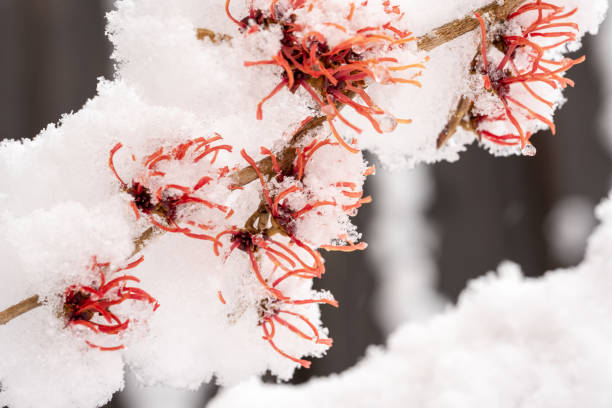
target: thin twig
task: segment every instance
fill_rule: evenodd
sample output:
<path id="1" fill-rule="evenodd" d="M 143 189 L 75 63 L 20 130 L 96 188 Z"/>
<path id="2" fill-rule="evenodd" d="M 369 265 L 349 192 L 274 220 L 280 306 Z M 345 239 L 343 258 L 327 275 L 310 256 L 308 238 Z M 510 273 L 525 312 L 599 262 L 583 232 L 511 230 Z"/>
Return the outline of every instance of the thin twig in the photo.
<path id="1" fill-rule="evenodd" d="M 130 258 L 142 251 L 148 242 L 157 234 L 161 234 L 163 231 L 153 225 L 146 230 L 138 237 L 134 241 L 134 250 L 130 256 Z"/>
<path id="2" fill-rule="evenodd" d="M 307 133 L 321 126 L 326 120 L 326 116 L 318 116 L 311 119 L 306 123 L 302 127 L 293 137 L 288 146 L 278 154 L 277 159 L 279 167 L 283 170 L 287 170 L 295 160 L 296 156 L 295 147 Z M 258 179 L 258 176 L 253 167 L 249 166 L 244 168 L 237 172 L 232 176 L 237 186 L 244 186 Z M 269 156 L 257 162 L 257 164 L 262 173 L 268 175 L 274 173 L 272 160 Z"/>
<path id="3" fill-rule="evenodd" d="M 459 37 L 477 28 L 479 24 L 478 20 L 473 16 L 476 11 L 481 15 L 490 14 L 495 21 L 505 21 L 509 14 L 516 9 L 526 0 L 506 0 L 500 5 L 498 1 L 494 1 L 487 5 L 475 11 L 461 19 L 454 20 L 435 29 L 429 33 L 417 38 L 417 45 L 420 50 L 426 51 L 430 51 Z M 197 38 L 201 40 L 208 37 L 213 43 L 222 42 L 231 42 L 232 36 L 225 34 L 221 34 L 205 28 L 197 28 Z"/>
<path id="4" fill-rule="evenodd" d="M 0 325 L 4 325 L 13 319 L 34 309 L 40 306 L 39 299 L 38 295 L 35 295 L 5 310 L 0 312 Z"/>
<path id="5" fill-rule="evenodd" d="M 440 134 L 437 140 L 437 148 L 439 149 L 447 143 L 450 139 L 456 132 L 458 127 L 461 123 L 463 119 L 473 107 L 473 101 L 467 97 L 463 96 L 460 100 L 448 123 L 444 129 Z"/>
<path id="6" fill-rule="evenodd" d="M 475 131 L 471 126 L 464 126 L 464 118 L 469 115 L 474 105 L 474 101 L 466 96 L 462 96 L 456 109 L 450 114 L 450 118 L 444 129 L 439 135 L 437 142 L 437 149 L 442 148 L 452 137 L 456 133 L 458 126 L 462 125 L 466 130 Z M 495 4 L 491 4 L 479 10 L 480 14 L 491 13 L 494 17 L 496 21 L 503 21 L 507 19 L 508 15 L 526 0 L 506 0 L 502 6 L 494 7 Z M 449 38 L 453 35 L 460 35 L 461 31 L 466 28 L 473 25 L 473 29 L 477 28 L 479 24 L 478 20 L 473 17 L 466 17 L 461 24 L 450 23 L 433 32 L 440 31 L 445 38 Z M 435 46 L 436 40 L 432 37 L 428 39 L 418 40 L 424 42 L 421 46 L 426 47 L 431 46 Z M 480 53 L 480 45 L 472 62 L 473 67 Z"/>
<path id="7" fill-rule="evenodd" d="M 217 33 L 211 30 L 204 28 L 197 28 L 197 39 L 202 40 L 205 38 L 209 38 L 213 43 L 222 42 L 229 42 L 233 39 L 230 35 L 222 34 Z"/>

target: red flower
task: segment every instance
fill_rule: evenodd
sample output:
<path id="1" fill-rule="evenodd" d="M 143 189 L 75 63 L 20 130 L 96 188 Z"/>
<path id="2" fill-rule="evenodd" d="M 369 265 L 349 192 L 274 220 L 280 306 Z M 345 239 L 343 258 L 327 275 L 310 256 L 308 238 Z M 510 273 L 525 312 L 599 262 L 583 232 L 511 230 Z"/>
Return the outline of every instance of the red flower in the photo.
<path id="1" fill-rule="evenodd" d="M 190 237 L 200 239 L 213 241 L 213 237 L 205 234 L 194 233 L 193 229 L 208 230 L 209 226 L 182 219 L 177 212 L 182 206 L 197 204 L 224 213 L 230 218 L 234 211 L 227 207 L 203 198 L 200 193 L 205 186 L 217 179 L 225 177 L 230 170 L 226 168 L 218 169 L 217 174 L 207 175 L 198 180 L 193 186 L 187 186 L 162 182 L 167 173 L 159 170 L 160 163 L 173 161 L 184 162 L 195 165 L 205 159 L 214 164 L 220 151 L 232 151 L 232 147 L 228 145 L 213 145 L 222 138 L 219 134 L 209 139 L 201 138 L 190 140 L 171 148 L 161 147 L 152 154 L 143 158 L 141 174 L 128 185 L 117 173 L 114 163 L 114 157 L 118 150 L 122 148 L 122 143 L 117 143 L 110 152 L 109 163 L 110 168 L 121 185 L 122 189 L 133 197 L 132 207 L 137 219 L 144 213 L 152 224 L 161 229 L 169 232 L 182 233 Z M 152 188 L 153 180 L 158 187 Z M 133 155 L 132 160 L 137 161 Z"/>
<path id="2" fill-rule="evenodd" d="M 355 215 L 357 209 L 363 205 L 372 201 L 371 196 L 363 197 L 363 191 L 357 191 L 356 183 L 345 181 L 338 181 L 330 186 L 338 189 L 338 199 L 348 200 L 355 200 L 348 204 L 339 204 L 337 200 L 314 200 L 305 204 L 302 208 L 295 209 L 290 206 L 288 200 L 292 194 L 304 191 L 308 187 L 303 184 L 303 180 L 307 166 L 311 163 L 315 153 L 322 147 L 337 145 L 328 139 L 321 141 L 316 139 L 303 148 L 296 149 L 296 158 L 288 175 L 278 167 L 276 156 L 268 149 L 262 147 L 261 152 L 271 157 L 277 180 L 281 181 L 288 177 L 293 177 L 300 184 L 293 185 L 279 192 L 273 197 L 271 194 L 263 175 L 256 162 L 243 150 L 241 154 L 256 172 L 260 181 L 264 198 L 267 205 L 267 210 L 276 223 L 293 239 L 295 239 L 295 221 L 307 214 L 319 208 L 327 206 L 334 207 L 341 207 L 343 211 L 351 215 Z M 352 250 L 365 249 L 365 244 L 351 245 L 345 247 L 325 246 L 325 248 L 331 250 L 335 249 Z M 340 241 L 344 237 L 337 237 Z"/>
<path id="3" fill-rule="evenodd" d="M 269 10 L 259 10 L 251 8 L 249 16 L 239 21 L 232 16 L 229 11 L 230 0 L 226 0 L 226 10 L 229 18 L 236 23 L 243 32 L 252 33 L 273 24 L 280 26 L 283 34 L 280 51 L 270 60 L 245 62 L 245 66 L 266 65 L 276 65 L 284 70 L 281 81 L 259 104 L 257 110 L 257 118 L 261 120 L 263 116 L 262 107 L 264 103 L 285 87 L 294 94 L 301 87 L 314 99 L 324 114 L 337 141 L 348 150 L 354 153 L 359 151 L 346 143 L 338 133 L 333 122 L 336 118 L 360 134 L 362 130 L 351 123 L 340 113 L 338 106 L 347 105 L 369 121 L 377 132 L 381 133 L 394 130 L 398 123 L 410 123 L 410 120 L 397 119 L 380 109 L 366 92 L 366 80 L 370 79 L 382 84 L 406 83 L 420 86 L 419 82 L 414 79 L 419 73 L 407 78 L 393 76 L 394 72 L 424 68 L 423 64 L 399 65 L 397 58 L 368 56 L 373 51 L 388 51 L 415 40 L 411 33 L 400 30 L 392 25 L 393 21 L 400 21 L 404 17 L 397 6 L 391 6 L 387 0 L 384 4 L 386 13 L 391 16 L 390 21 L 380 26 L 370 26 L 355 30 L 355 34 L 332 47 L 322 33 L 310 30 L 296 23 L 296 15 L 290 12 L 308 6 L 309 13 L 314 5 L 305 1 L 292 1 L 290 10 L 283 14 L 276 7 L 277 0 L 271 1 Z M 366 2 L 357 6 L 350 2 L 350 9 L 343 23 L 349 24 L 357 7 L 361 8 L 368 7 Z M 345 33 L 349 32 L 344 25 L 333 22 L 323 23 Z M 353 101 L 353 96 L 359 96 L 364 104 Z"/>
<path id="4" fill-rule="evenodd" d="M 317 299 L 297 300 L 287 295 L 281 290 L 282 284 L 292 279 L 307 279 L 320 278 L 325 271 L 322 256 L 308 244 L 301 241 L 296 237 L 293 223 L 303 215 L 323 206 L 338 206 L 335 201 L 314 201 L 297 210 L 292 209 L 286 200 L 289 196 L 304 189 L 297 184 L 289 187 L 273 196 L 270 192 L 265 177 L 258 165 L 243 149 L 240 153 L 256 172 L 262 186 L 263 203 L 259 210 L 247 222 L 245 228 L 234 227 L 222 232 L 215 237 L 214 252 L 220 256 L 221 238 L 229 234 L 231 245 L 225 255 L 226 259 L 236 248 L 248 254 L 251 269 L 257 280 L 267 292 L 267 296 L 258 306 L 260 322 L 264 334 L 263 339 L 269 342 L 270 346 L 281 355 L 306 367 L 310 367 L 310 362 L 293 356 L 279 348 L 274 340 L 278 323 L 302 338 L 319 344 L 332 345 L 332 339 L 321 339 L 318 330 L 305 316 L 290 309 L 295 306 L 316 303 L 325 303 L 337 307 L 337 301 L 329 299 Z M 324 146 L 338 145 L 327 140 L 321 141 L 315 140 L 307 146 L 296 150 L 296 158 L 290 169 L 281 169 L 276 157 L 269 149 L 261 148 L 262 153 L 270 156 L 275 174 L 269 177 L 275 177 L 280 182 L 290 177 L 303 184 L 305 170 L 313 158 L 314 153 Z M 343 211 L 352 212 L 370 198 L 362 198 L 363 193 L 355 191 L 358 185 L 348 182 L 338 182 L 332 186 L 338 188 L 339 197 L 355 200 L 354 204 L 342 206 Z M 347 240 L 350 244 L 345 246 L 325 246 L 327 250 L 350 251 L 365 249 L 365 244 L 354 244 Z M 273 238 L 276 232 L 286 236 L 290 239 L 287 244 Z M 308 326 L 308 333 L 298 327 L 300 324 Z M 225 298 L 218 292 L 220 302 L 226 304 Z M 304 260 L 302 254 L 308 254 L 310 260 Z M 369 168 L 366 175 L 373 173 L 373 168 Z"/>
<path id="5" fill-rule="evenodd" d="M 230 235 L 231 247 L 225 255 L 226 259 L 236 248 L 248 254 L 252 270 L 258 281 L 266 290 L 269 294 L 258 304 L 259 316 L 259 322 L 264 334 L 263 339 L 269 342 L 270 346 L 281 355 L 308 368 L 311 362 L 291 356 L 279 348 L 274 341 L 276 330 L 275 323 L 281 324 L 302 338 L 321 344 L 332 346 L 332 339 L 321 339 L 315 326 L 304 315 L 283 308 L 287 306 L 296 306 L 317 303 L 323 303 L 338 307 L 338 303 L 331 299 L 316 299 L 296 300 L 287 296 L 278 288 L 281 283 L 290 278 L 312 279 L 320 276 L 325 272 L 322 259 L 318 253 L 296 239 L 291 242 L 312 255 L 314 263 L 311 265 L 304 261 L 290 246 L 268 237 L 251 233 L 245 229 L 240 230 L 236 228 L 221 233 L 217 237 L 214 249 L 216 254 L 220 255 L 219 249 L 221 245 L 220 238 L 224 235 Z M 257 252 L 271 261 L 274 267 L 268 274 L 264 273 L 256 256 Z M 313 332 L 310 336 L 282 316 L 300 319 Z M 227 303 L 221 292 L 217 292 L 222 305 Z M 280 269 L 282 275 L 272 281 L 274 274 Z"/>
<path id="6" fill-rule="evenodd" d="M 238 249 L 246 253 L 249 257 L 252 270 L 260 284 L 271 294 L 280 299 L 289 300 L 278 287 L 281 282 L 290 277 L 298 277 L 308 279 L 316 277 L 320 278 L 325 272 L 322 257 L 314 250 L 299 240 L 292 238 L 291 245 L 295 245 L 310 255 L 311 260 L 306 260 L 288 245 L 265 235 L 253 233 L 247 230 L 234 227 L 217 235 L 214 247 L 215 254 L 219 257 L 221 244 L 220 238 L 225 235 L 230 235 L 231 246 L 223 257 L 228 258 L 234 250 Z M 256 258 L 256 253 L 260 253 L 273 263 L 274 269 L 265 277 L 261 270 L 260 263 Z M 278 268 L 286 273 L 270 284 L 269 278 Z"/>
<path id="7" fill-rule="evenodd" d="M 479 125 L 488 122 L 508 122 L 515 128 L 517 133 L 498 135 L 478 127 L 479 136 L 501 145 L 515 145 L 520 143 L 521 148 L 525 148 L 531 135 L 523 129 L 516 116 L 516 112 L 520 112 L 530 119 L 540 121 L 549 127 L 554 134 L 556 129 L 552 121 L 533 110 L 514 96 L 512 86 L 521 85 L 533 99 L 539 103 L 553 108 L 554 104 L 534 91 L 530 84 L 543 83 L 555 89 L 574 86 L 574 82 L 560 75 L 575 65 L 584 61 L 585 57 L 555 61 L 544 58 L 545 52 L 575 40 L 579 29 L 578 25 L 564 20 L 574 15 L 577 9 L 567 12 L 562 7 L 536 0 L 536 1 L 525 4 L 507 18 L 509 22 L 528 13 L 537 13 L 536 20 L 518 35 L 506 36 L 502 37 L 505 55 L 497 67 L 490 64 L 487 57 L 486 25 L 479 13 L 475 13 L 480 22 L 482 37 L 482 73 L 486 89 L 495 93 L 503 106 L 505 113 L 496 117 L 483 116 L 476 118 Z M 528 55 L 530 62 L 527 68 L 519 69 L 515 60 L 518 51 L 523 51 Z M 559 38 L 559 41 L 547 46 L 536 44 L 532 38 Z"/>
<path id="8" fill-rule="evenodd" d="M 75 285 L 68 288 L 64 295 L 64 312 L 68 325 L 80 325 L 88 328 L 95 333 L 110 335 L 118 335 L 126 330 L 130 322 L 129 318 L 121 318 L 110 309 L 128 300 L 146 302 L 154 305 L 154 312 L 159 306 L 158 302 L 146 292 L 136 287 L 128 286 L 130 282 L 140 283 L 139 279 L 131 275 L 125 275 L 119 276 L 107 282 L 107 278 L 120 272 L 135 268 L 143 261 L 143 256 L 126 266 L 109 272 L 110 263 L 99 263 L 94 256 L 91 270 L 99 275 L 99 282 L 88 286 Z M 110 351 L 122 349 L 123 345 L 112 347 L 102 347 L 86 341 L 89 346 L 106 351 Z"/>
<path id="9" fill-rule="evenodd" d="M 300 359 L 290 355 L 278 347 L 274 341 L 276 330 L 276 324 L 280 324 L 301 338 L 319 344 L 323 344 L 330 347 L 334 341 L 330 338 L 321 338 L 319 332 L 313 323 L 302 314 L 283 308 L 289 306 L 302 305 L 316 303 L 323 303 L 338 307 L 338 303 L 334 300 L 328 299 L 319 299 L 297 300 L 289 301 L 272 297 L 262 299 L 259 305 L 259 323 L 261 326 L 264 334 L 263 339 L 267 341 L 276 352 L 285 357 L 301 365 L 306 368 L 310 368 L 311 362 L 306 360 Z M 289 320 L 296 320 L 307 326 L 311 334 L 308 334 Z"/>

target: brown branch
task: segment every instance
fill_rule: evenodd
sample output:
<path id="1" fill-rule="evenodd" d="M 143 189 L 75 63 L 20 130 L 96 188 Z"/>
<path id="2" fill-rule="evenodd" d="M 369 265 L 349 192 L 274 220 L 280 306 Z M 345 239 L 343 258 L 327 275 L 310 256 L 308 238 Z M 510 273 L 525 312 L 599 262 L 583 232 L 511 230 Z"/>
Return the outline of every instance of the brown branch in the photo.
<path id="1" fill-rule="evenodd" d="M 309 132 L 323 125 L 326 120 L 326 116 L 319 116 L 311 119 L 306 123 L 302 127 L 293 137 L 289 144 L 290 145 L 277 155 L 277 160 L 280 168 L 285 170 L 291 166 L 296 157 L 295 145 Z M 237 186 L 244 186 L 258 179 L 257 172 L 250 166 L 242 169 L 232 175 L 232 176 Z M 270 157 L 267 157 L 256 163 L 263 174 L 273 174 L 273 164 Z"/>
<path id="2" fill-rule="evenodd" d="M 467 33 L 477 28 L 479 24 L 471 12 L 468 16 L 448 23 L 417 39 L 418 48 L 424 51 L 430 51 Z M 295 147 L 303 137 L 311 131 L 322 126 L 326 119 L 326 116 L 319 116 L 311 119 L 295 134 L 287 147 L 276 156 L 282 169 L 290 167 L 296 157 Z M 510 13 L 526 0 L 506 0 L 501 5 L 496 1 L 478 10 L 481 15 L 489 14 L 497 21 L 504 21 Z M 4 325 L 11 320 L 40 306 L 39 297 L 35 295 L 5 310 L 0 312 L 0 325 Z M 258 177 L 253 168 L 249 166 L 238 171 L 233 176 L 236 185 L 243 186 L 255 181 Z M 219 34 L 207 29 L 199 28 L 196 35 L 198 39 L 209 38 L 213 43 L 230 41 L 232 37 L 228 35 Z M 158 232 L 156 228 L 151 227 L 145 231 L 134 242 L 135 246 L 134 255 L 141 251 L 149 240 Z M 273 174 L 273 167 L 271 158 L 267 157 L 257 163 L 263 174 Z M 458 118 L 462 111 L 458 109 L 451 119 L 448 126 L 447 133 L 454 132 L 465 114 Z M 460 104 L 459 108 L 466 106 Z M 448 140 L 449 136 L 444 140 Z"/>
<path id="3" fill-rule="evenodd" d="M 444 129 L 439 135 L 437 141 L 437 148 L 439 149 L 445 145 L 452 137 L 456 133 L 458 126 L 462 126 L 467 130 L 474 131 L 473 123 L 465 125 L 464 119 L 470 112 L 475 104 L 468 96 L 462 96 L 456 109 L 450 114 L 450 118 Z M 512 11 L 519 7 L 525 0 L 506 0 L 502 6 L 497 6 L 496 2 L 479 10 L 480 14 L 491 13 L 494 17 L 496 21 L 504 21 Z M 466 17 L 462 26 L 456 25 L 448 24 L 438 29 L 448 37 L 452 35 L 459 34 L 465 28 L 473 24 L 475 30 L 479 25 L 478 19 Z M 480 54 L 480 46 L 478 46 L 478 50 L 472 62 L 472 68 L 476 64 L 476 60 Z M 434 39 L 426 43 L 432 45 L 436 43 Z"/>
<path id="4" fill-rule="evenodd" d="M 211 30 L 204 28 L 198 28 L 196 35 L 199 40 L 203 40 L 205 38 L 209 38 L 213 43 L 222 42 L 229 42 L 233 39 L 230 35 L 222 34 L 217 33 Z"/>
<path id="5" fill-rule="evenodd" d="M 430 51 L 467 33 L 475 29 L 479 26 L 479 22 L 474 16 L 474 12 L 461 19 L 456 20 L 439 27 L 432 32 L 417 39 L 418 48 L 425 51 Z M 499 5 L 496 0 L 481 9 L 475 10 L 482 15 L 488 14 L 496 21 L 505 21 L 510 13 L 518 8 L 525 0 L 505 0 L 503 4 Z"/>
<path id="6" fill-rule="evenodd" d="M 437 148 L 439 149 L 447 143 L 450 139 L 456 132 L 458 127 L 461 123 L 463 119 L 473 107 L 473 101 L 467 97 L 463 96 L 460 100 L 456 109 L 452 114 L 450 119 L 444 130 L 440 134 L 437 140 Z"/>
<path id="7" fill-rule="evenodd" d="M 475 11 L 461 19 L 454 20 L 435 29 L 432 32 L 417 38 L 417 45 L 420 50 L 426 51 L 430 51 L 459 37 L 475 29 L 479 26 L 478 20 L 474 17 L 474 13 L 477 12 L 482 15 L 491 15 L 495 21 L 505 21 L 509 14 L 516 9 L 527 0 L 506 0 L 500 5 L 498 1 L 494 1 L 487 5 Z M 213 43 L 224 42 L 228 42 L 232 40 L 232 36 L 225 34 L 221 34 L 205 28 L 197 28 L 197 38 L 201 40 L 208 37 Z"/>
<path id="8" fill-rule="evenodd" d="M 418 48 L 425 51 L 430 51 L 463 35 L 479 27 L 479 23 L 472 12 L 465 17 L 446 24 L 417 39 Z M 277 158 L 279 162 L 279 166 L 284 169 L 291 165 L 295 159 L 295 145 L 310 131 L 322 126 L 326 118 L 322 116 L 313 118 L 301 129 L 294 136 L 288 147 L 281 151 Z M 471 101 L 462 98 L 458 107 L 454 113 L 445 129 L 440 135 L 438 141 L 438 148 L 442 147 L 455 133 L 464 116 L 468 113 L 472 105 Z M 489 14 L 497 21 L 504 21 L 510 13 L 526 0 L 506 0 L 501 5 L 496 1 L 476 11 L 482 15 Z M 255 181 L 258 177 L 253 168 L 249 166 L 242 169 L 232 176 L 238 186 L 243 186 Z M 273 173 L 272 158 L 266 157 L 257 163 L 262 172 L 268 175 Z M 208 33 L 206 37 L 217 38 L 220 36 L 209 30 L 202 29 Z M 228 36 L 221 36 L 226 40 L 232 38 Z"/>
<path id="9" fill-rule="evenodd" d="M 38 295 L 35 295 L 5 310 L 0 312 L 0 326 L 7 323 L 13 319 L 34 309 L 40 306 L 39 299 Z"/>
<path id="10" fill-rule="evenodd" d="M 146 230 L 138 237 L 134 241 L 134 250 L 130 256 L 130 258 L 142 251 L 146 245 L 155 235 L 163 233 L 163 231 L 153 225 Z"/>

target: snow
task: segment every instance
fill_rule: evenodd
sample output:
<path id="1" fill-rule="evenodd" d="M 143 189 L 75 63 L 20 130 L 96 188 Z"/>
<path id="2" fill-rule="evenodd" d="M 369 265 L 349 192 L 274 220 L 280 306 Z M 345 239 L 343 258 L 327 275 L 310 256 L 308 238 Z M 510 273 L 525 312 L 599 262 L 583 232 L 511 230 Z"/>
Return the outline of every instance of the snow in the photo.
<path id="1" fill-rule="evenodd" d="M 126 375 L 126 383 L 125 388 L 119 397 L 120 403 L 131 408 L 161 408 L 174 407 L 178 408 L 185 407 L 185 408 L 198 406 L 206 397 L 210 392 L 212 387 L 205 386 L 196 392 L 183 390 L 167 387 L 143 387 L 129 371 Z"/>
<path id="2" fill-rule="evenodd" d="M 247 158 L 263 159 L 262 145 L 278 154 L 308 117 L 324 111 L 303 88 L 291 94 L 285 87 L 262 106 L 263 121 L 257 118 L 257 105 L 280 83 L 283 69 L 273 65 L 245 66 L 244 62 L 268 60 L 278 52 L 282 33 L 277 28 L 244 34 L 226 15 L 223 2 L 207 0 L 118 0 L 108 18 L 108 34 L 114 44 L 115 78 L 100 81 L 97 94 L 75 113 L 67 114 L 31 140 L 0 142 L 0 255 L 2 259 L 0 310 L 37 293 L 44 305 L 0 328 L 0 407 L 101 407 L 122 385 L 125 364 L 143 384 L 195 389 L 215 378 L 221 384 L 233 384 L 269 371 L 280 380 L 289 380 L 297 368 L 310 364 L 303 358 L 322 357 L 331 345 L 317 302 L 335 305 L 332 294 L 312 290 L 313 281 L 324 269 L 315 249 L 365 248 L 350 219 L 369 198 L 361 196 L 368 169 L 362 155 L 348 152 L 356 146 L 376 152 L 386 167 L 397 167 L 455 159 L 476 137 L 460 131 L 443 149 L 436 149 L 436 140 L 458 98 L 470 91 L 470 65 L 480 39 L 475 31 L 426 54 L 409 41 L 406 46 L 367 46 L 367 58 L 397 58 L 399 64 L 425 64 L 404 77 L 422 84 L 385 84 L 386 66 L 366 90 L 385 113 L 374 114 L 385 134 L 376 133 L 373 124 L 347 106 L 341 114 L 364 131 L 360 135 L 337 118 L 329 118 L 341 134 L 335 139 L 328 124 L 310 132 L 296 145 L 305 156 L 311 142 L 330 141 L 305 160 L 302 178 L 299 165 L 265 182 L 236 187 L 233 172 L 248 166 Z M 541 281 L 522 280 L 514 267 L 504 266 L 502 275 L 481 280 L 463 299 L 458 309 L 430 322 L 400 329 L 390 341 L 388 355 L 379 350 L 363 365 L 420 384 L 422 393 L 447 390 L 433 398 L 443 401 L 463 394 L 467 401 L 480 395 L 469 393 L 476 381 L 503 378 L 489 361 L 477 360 L 471 350 L 485 346 L 512 371 L 511 358 L 542 359 L 542 373 L 532 373 L 510 390 L 517 395 L 536 383 L 545 397 L 555 381 L 567 386 L 565 404 L 580 392 L 592 391 L 590 407 L 600 403 L 595 385 L 574 392 L 568 378 L 545 374 L 556 367 L 555 351 L 577 370 L 600 370 L 600 382 L 608 379 L 604 356 L 595 362 L 600 338 L 588 333 L 609 330 L 605 317 L 605 279 L 590 269 L 603 250 L 594 252 L 577 271 L 554 274 Z M 115 337 L 125 349 L 105 352 L 86 345 L 106 336 L 72 323 L 88 321 L 87 314 L 74 316 L 67 311 L 66 294 L 69 290 L 95 291 L 98 278 L 90 266 L 93 258 L 113 271 L 132 262 L 135 249 L 145 260 L 129 272 L 131 285 L 152 295 L 161 305 L 155 313 L 149 303 L 135 301 L 109 306 L 130 324 Z M 389 18 L 381 2 L 357 8 L 351 23 L 346 0 L 325 0 L 313 5 L 313 13 L 297 12 L 300 23 L 324 33 L 329 44 L 340 43 L 363 27 Z M 429 0 L 401 0 L 406 16 L 392 16 L 399 29 L 411 29 L 418 35 L 486 3 L 482 0 L 443 0 L 433 9 Z M 243 226 L 269 192 L 283 213 L 283 228 L 291 229 L 291 237 L 273 235 L 272 222 L 259 217 L 257 234 Z M 585 31 L 595 32 L 607 2 L 598 0 L 583 7 L 578 17 Z M 200 161 L 189 148 L 217 138 L 213 144 L 231 146 Z M 471 362 L 472 358 L 482 377 L 461 376 L 452 360 Z M 232 36 L 231 40 L 197 39 L 199 27 Z M 412 355 L 411 348 L 425 364 L 389 365 L 388 361 Z M 332 381 L 340 384 L 369 373 L 358 368 Z M 246 2 L 231 2 L 232 13 L 241 18 L 247 14 Z M 152 225 L 167 232 L 153 234 L 142 250 L 140 239 Z M 528 343 L 494 343 L 504 332 Z M 275 337 L 265 331 L 281 313 L 287 324 L 277 321 Z M 585 335 L 567 330 L 561 318 L 584 329 Z M 587 360 L 575 362 L 571 350 L 585 350 Z M 381 384 L 371 382 L 353 392 L 362 395 Z M 435 359 L 455 347 L 458 353 L 443 361 Z M 514 313 L 518 303 L 531 306 L 529 312 Z M 342 398 L 325 392 L 309 398 Z M 446 386 L 450 377 L 466 387 Z M 538 342 L 555 342 L 548 352 Z M 293 186 L 294 190 L 281 201 L 280 194 Z M 402 398 L 401 393 L 384 392 L 390 398 Z M 423 381 L 423 372 L 431 378 L 429 389 Z M 545 295 L 557 302 L 536 302 Z M 590 248 L 606 245 L 595 238 Z M 548 326 L 536 324 L 537 318 L 545 318 Z M 117 295 L 125 285 L 110 289 Z M 556 306 L 563 301 L 568 313 Z M 346 33 L 334 25 L 346 25 Z"/>
<path id="3" fill-rule="evenodd" d="M 422 407 L 472 407 L 476 406 L 557 408 L 583 406 L 604 408 L 611 405 L 612 359 L 607 349 L 612 337 L 610 313 L 612 305 L 608 290 L 612 281 L 612 263 L 609 256 L 612 233 L 612 202 L 609 198 L 597 211 L 602 223 L 591 238 L 586 258 L 575 268 L 548 272 L 542 279 L 523 278 L 519 266 L 508 262 L 501 264 L 498 270 L 472 282 L 461 296 L 457 306 L 426 322 L 404 324 L 390 338 L 386 347 L 371 347 L 363 360 L 354 367 L 339 375 L 314 380 L 300 387 L 264 385 L 254 379 L 222 393 L 210 406 L 214 408 L 223 408 L 244 406 L 263 407 L 280 402 L 297 407 L 350 405 L 356 407 L 384 406 L 393 407 L 417 406 Z"/>
<path id="4" fill-rule="evenodd" d="M 223 384 L 234 383 L 255 374 L 262 373 L 269 369 L 282 378 L 291 378 L 296 365 L 273 351 L 266 342 L 261 341 L 261 329 L 258 325 L 258 304 L 266 295 L 249 271 L 247 257 L 240 253 L 233 254 L 224 264 L 208 250 L 202 250 L 202 243 L 183 237 L 171 235 L 148 246 L 143 253 L 147 262 L 142 265 L 142 273 L 148 278 L 142 287 L 150 293 L 154 293 L 161 306 L 151 320 L 150 334 L 136 346 L 126 351 L 125 357 L 139 382 L 148 385 L 164 385 L 195 390 L 216 375 L 218 382 Z M 294 338 L 292 333 L 279 328 L 276 342 L 291 354 L 320 356 L 327 347 Z M 311 298 L 310 281 L 296 282 L 284 291 L 296 298 Z M 318 307 L 313 305 L 294 307 L 295 311 L 304 314 L 318 327 L 320 320 Z M 218 297 L 219 290 L 228 304 L 222 304 Z M 176 273 L 181 279 L 172 278 Z"/>
<path id="5" fill-rule="evenodd" d="M 4 267 L 12 269 L 10 276 L 19 277 L 15 282 L 17 286 L 6 286 L 0 304 L 2 309 L 36 293 L 44 297 L 53 296 L 72 284 L 88 284 L 91 277 L 86 271 L 93 255 L 97 255 L 100 259 L 116 264 L 122 263 L 132 252 L 131 231 L 123 216 L 108 218 L 108 214 L 121 214 L 124 204 L 121 200 L 115 199 L 89 209 L 77 202 L 64 202 L 49 210 L 39 209 L 27 216 L 16 217 L 5 211 L 1 214 L 0 247 Z"/>
<path id="6" fill-rule="evenodd" d="M 0 362 L 0 378 L 2 382 L 2 392 L 0 392 L 0 406 L 32 408 L 44 406 L 51 408 L 64 408 L 68 406 L 79 408 L 88 408 L 104 405 L 114 392 L 123 388 L 123 362 L 120 354 L 102 353 L 88 347 L 83 341 L 64 329 L 63 324 L 55 318 L 54 311 L 47 308 L 40 308 L 14 321 L 7 327 L 0 327 L 0 334 L 2 341 L 2 358 Z"/>
<path id="7" fill-rule="evenodd" d="M 412 170 L 394 171 L 379 171 L 373 181 L 374 194 L 376 200 L 372 230 L 368 234 L 371 245 L 367 252 L 376 267 L 378 278 L 378 289 L 375 296 L 377 312 L 377 321 L 388 334 L 404 322 L 425 320 L 444 309 L 445 301 L 435 288 L 438 272 L 434 254 L 437 245 L 437 237 L 432 226 L 424 216 L 433 198 L 433 178 L 431 172 L 424 166 Z M 397 219 L 401 213 L 401 221 Z"/>
<path id="8" fill-rule="evenodd" d="M 588 198 L 579 196 L 570 196 L 559 201 L 547 216 L 545 223 L 545 234 L 552 252 L 556 259 L 566 265 L 577 264 L 583 257 L 585 252 L 587 240 L 596 225 L 596 220 L 593 214 L 593 210 L 594 206 Z"/>

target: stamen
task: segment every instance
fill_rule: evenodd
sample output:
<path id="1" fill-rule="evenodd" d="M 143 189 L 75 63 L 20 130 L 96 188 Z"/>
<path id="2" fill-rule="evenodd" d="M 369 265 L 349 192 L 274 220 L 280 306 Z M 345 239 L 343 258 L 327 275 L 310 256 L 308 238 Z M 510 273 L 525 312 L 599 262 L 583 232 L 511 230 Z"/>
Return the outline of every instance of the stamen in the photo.
<path id="1" fill-rule="evenodd" d="M 144 301 L 154 306 L 154 312 L 159 306 L 158 302 L 142 289 L 127 286 L 127 282 L 141 282 L 138 278 L 128 275 L 115 278 L 105 284 L 105 269 L 109 267 L 110 263 L 98 263 L 94 256 L 91 270 L 99 273 L 101 283 L 97 288 L 88 286 L 72 286 L 66 290 L 64 298 L 64 309 L 68 325 L 78 325 L 83 326 L 97 334 L 116 335 L 128 329 L 130 319 L 122 320 L 109 309 L 127 300 Z M 113 274 L 134 268 L 142 262 L 144 258 L 141 258 L 113 271 Z M 90 347 L 105 351 L 115 351 L 123 348 L 122 345 L 114 347 L 102 347 L 85 340 Z M 90 320 L 97 315 L 101 316 L 107 324 L 96 322 Z"/>
<path id="2" fill-rule="evenodd" d="M 125 189 L 127 188 L 127 185 L 121 178 L 118 174 L 115 168 L 114 163 L 114 156 L 118 150 L 122 148 L 123 145 L 121 143 L 117 143 L 111 150 L 110 152 L 109 159 L 109 166 L 111 170 L 114 174 L 115 176 L 121 184 L 124 190 Z"/>
<path id="3" fill-rule="evenodd" d="M 225 10 L 228 17 L 241 28 L 245 28 L 246 26 L 245 24 L 239 21 L 233 17 L 229 10 L 230 0 L 226 0 L 225 6 Z"/>

